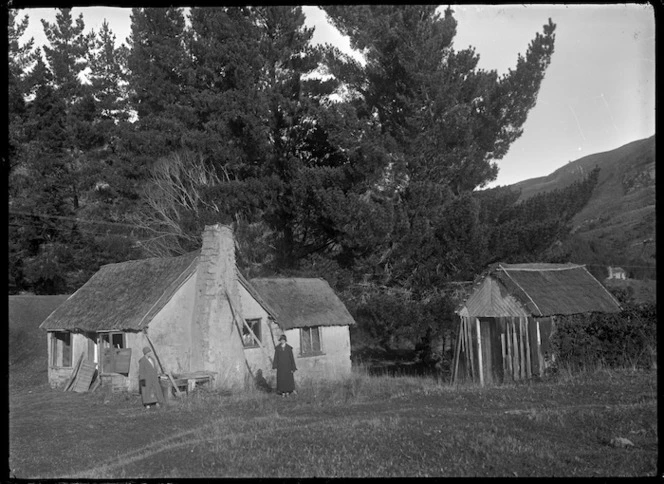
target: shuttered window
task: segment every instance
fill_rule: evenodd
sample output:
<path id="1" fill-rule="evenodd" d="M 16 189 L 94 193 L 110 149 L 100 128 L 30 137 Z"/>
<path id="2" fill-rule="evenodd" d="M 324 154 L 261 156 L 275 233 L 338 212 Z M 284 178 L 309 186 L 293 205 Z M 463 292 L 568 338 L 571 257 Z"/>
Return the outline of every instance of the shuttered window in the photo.
<path id="1" fill-rule="evenodd" d="M 300 333 L 301 337 L 300 348 L 300 352 L 302 356 L 311 355 L 322 354 L 320 331 L 319 327 L 308 327 L 306 328 L 301 328 Z"/>

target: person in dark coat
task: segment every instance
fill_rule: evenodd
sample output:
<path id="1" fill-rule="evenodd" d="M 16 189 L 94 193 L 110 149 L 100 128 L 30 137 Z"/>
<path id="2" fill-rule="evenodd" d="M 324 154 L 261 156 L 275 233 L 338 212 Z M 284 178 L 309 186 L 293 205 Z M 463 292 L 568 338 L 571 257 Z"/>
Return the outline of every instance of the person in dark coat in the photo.
<path id="1" fill-rule="evenodd" d="M 159 383 L 159 379 L 155 361 L 151 355 L 151 348 L 145 347 L 143 351 L 144 356 L 139 361 L 139 386 L 143 405 L 147 408 L 151 408 L 152 405 L 160 406 L 164 400 L 163 394 Z"/>
<path id="2" fill-rule="evenodd" d="M 297 370 L 291 346 L 286 343 L 287 339 L 285 335 L 279 337 L 279 344 L 275 349 L 275 353 L 273 361 L 273 369 L 277 369 L 277 377 L 276 392 L 282 396 L 287 396 L 295 390 L 294 377 L 294 372 Z"/>

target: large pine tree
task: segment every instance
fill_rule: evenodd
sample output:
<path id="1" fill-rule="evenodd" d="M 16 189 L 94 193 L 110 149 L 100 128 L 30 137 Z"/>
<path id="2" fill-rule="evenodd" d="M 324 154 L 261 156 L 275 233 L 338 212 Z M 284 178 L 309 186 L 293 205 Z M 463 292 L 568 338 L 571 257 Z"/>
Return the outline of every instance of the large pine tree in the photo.
<path id="1" fill-rule="evenodd" d="M 19 166 L 10 177 L 10 209 L 11 221 L 10 246 L 16 249 L 15 257 L 10 249 L 10 261 L 15 290 L 30 289 L 39 293 L 62 293 L 76 290 L 102 263 L 127 259 L 132 241 L 125 236 L 117 238 L 112 223 L 124 209 L 119 205 L 99 211 L 100 201 L 106 198 L 108 182 L 121 176 L 106 163 L 118 117 L 110 119 L 105 111 L 108 102 L 97 81 L 103 76 L 108 90 L 116 80 L 98 71 L 99 63 L 92 62 L 95 33 L 86 33 L 82 15 L 73 20 L 70 9 L 59 9 L 54 23 L 42 22 L 47 39 L 43 56 L 37 51 L 36 63 L 20 80 L 24 90 L 18 98 L 25 106 L 21 132 L 24 136 L 20 153 L 12 154 L 12 163 Z M 14 64 L 25 63 L 25 55 L 17 51 L 11 55 Z M 110 32 L 106 27 L 105 34 L 110 37 Z"/>
<path id="2" fill-rule="evenodd" d="M 127 59 L 129 74 L 129 102 L 137 117 L 135 125 L 136 135 L 127 140 L 136 157 L 136 162 L 148 165 L 155 159 L 181 149 L 185 141 L 191 107 L 186 95 L 186 85 L 185 70 L 189 62 L 185 46 L 185 20 L 182 8 L 133 8 L 131 16 L 131 34 L 129 40 L 130 52 Z"/>
<path id="3" fill-rule="evenodd" d="M 191 10 L 191 29 L 187 37 L 187 50 L 191 56 L 188 68 L 184 70 L 186 99 L 192 107 L 192 122 L 188 125 L 187 140 L 181 149 L 161 158 L 154 168 L 150 185 L 149 201 L 154 209 L 144 221 L 168 237 L 154 238 L 162 247 L 152 246 L 160 254 L 166 247 L 179 251 L 196 246 L 204 223 L 219 221 L 236 224 L 246 260 L 267 262 L 277 255 L 276 265 L 283 269 L 293 268 L 299 259 L 324 246 L 329 238 L 321 227 L 320 210 L 314 206 L 317 191 L 340 182 L 340 176 L 330 174 L 344 162 L 328 137 L 327 129 L 334 124 L 325 101 L 333 86 L 319 79 L 307 77 L 319 67 L 320 51 L 310 45 L 312 30 L 304 28 L 304 17 L 300 7 L 258 7 L 195 8 Z M 264 251 L 256 252 L 258 247 L 276 247 L 271 256 Z M 243 240 L 243 234 L 255 234 L 259 240 Z M 175 194 L 185 192 L 190 195 L 183 198 Z M 173 243 L 173 237 L 179 238 L 183 243 Z"/>
<path id="4" fill-rule="evenodd" d="M 369 6 L 324 6 L 332 22 L 342 33 L 349 36 L 352 46 L 363 54 L 365 62 L 360 63 L 331 48 L 327 56 L 328 68 L 347 90 L 346 101 L 366 124 L 371 135 L 383 166 L 383 193 L 391 192 L 389 199 L 382 198 L 381 207 L 389 204 L 391 216 L 384 221 L 390 226 L 383 244 L 375 244 L 370 259 L 381 281 L 411 288 L 436 285 L 452 278 L 466 278 L 478 269 L 486 250 L 478 219 L 479 207 L 470 192 L 496 178 L 497 170 L 495 161 L 500 159 L 519 135 L 528 113 L 533 106 L 553 51 L 555 26 L 549 21 L 531 43 L 525 56 L 518 55 L 516 68 L 503 75 L 477 68 L 478 56 L 472 48 L 458 51 L 452 46 L 457 24 L 450 7 L 441 15 L 434 5 L 373 5 Z"/>

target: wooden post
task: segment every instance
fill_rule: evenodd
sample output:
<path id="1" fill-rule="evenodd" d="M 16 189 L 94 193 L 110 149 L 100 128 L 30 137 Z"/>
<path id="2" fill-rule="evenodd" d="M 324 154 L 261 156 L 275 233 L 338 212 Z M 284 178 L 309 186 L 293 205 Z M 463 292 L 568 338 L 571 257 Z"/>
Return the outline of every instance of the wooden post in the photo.
<path id="1" fill-rule="evenodd" d="M 465 330 L 467 350 L 469 361 L 470 362 L 469 367 L 471 371 L 471 379 L 474 381 L 476 377 L 475 363 L 474 358 L 474 350 L 472 340 L 472 334 L 470 322 L 470 316 L 465 321 Z"/>
<path id="2" fill-rule="evenodd" d="M 537 353 L 538 357 L 539 373 L 540 377 L 543 377 L 544 374 L 544 370 L 543 365 L 544 365 L 542 352 L 541 347 L 541 338 L 540 331 L 539 320 L 536 321 L 537 341 Z"/>
<path id="3" fill-rule="evenodd" d="M 461 317 L 459 332 L 460 346 L 460 356 L 459 363 L 462 357 L 464 358 L 464 379 L 467 379 L 469 375 L 469 367 L 467 359 L 467 350 L 465 340 L 464 317 Z"/>
<path id="4" fill-rule="evenodd" d="M 524 322 L 524 335 L 525 341 L 526 363 L 526 370 L 527 378 L 532 378 L 531 357 L 531 351 L 530 338 L 528 321 L 527 317 Z"/>
<path id="5" fill-rule="evenodd" d="M 523 318 L 519 317 L 519 341 L 520 363 L 520 370 L 521 378 L 524 379 L 526 378 L 526 372 L 525 365 L 526 361 L 525 354 L 524 345 Z"/>
<path id="6" fill-rule="evenodd" d="M 460 319 L 455 352 L 454 363 L 454 369 L 452 373 L 451 384 L 456 383 L 458 371 L 458 366 L 460 354 L 461 344 L 461 319 Z"/>
<path id="7" fill-rule="evenodd" d="M 519 366 L 519 350 L 517 337 L 516 330 L 516 326 L 512 318 L 512 344 L 513 366 L 513 376 L 515 381 L 519 379 L 520 375 Z"/>
<path id="8" fill-rule="evenodd" d="M 506 342 L 506 351 L 507 361 L 508 373 L 511 379 L 514 380 L 513 367 L 513 354 L 512 335 L 512 331 L 511 318 L 507 318 L 505 326 L 506 330 L 505 338 Z"/>
<path id="9" fill-rule="evenodd" d="M 475 318 L 476 323 L 477 339 L 478 368 L 478 370 L 480 385 L 484 386 L 483 364 L 482 357 L 482 352 L 481 333 L 480 322 L 479 318 Z"/>
<path id="10" fill-rule="evenodd" d="M 500 336 L 501 344 L 502 365 L 503 371 L 502 370 L 503 377 L 503 381 L 505 380 L 505 376 L 507 373 L 506 352 L 505 338 L 505 334 L 501 332 Z"/>

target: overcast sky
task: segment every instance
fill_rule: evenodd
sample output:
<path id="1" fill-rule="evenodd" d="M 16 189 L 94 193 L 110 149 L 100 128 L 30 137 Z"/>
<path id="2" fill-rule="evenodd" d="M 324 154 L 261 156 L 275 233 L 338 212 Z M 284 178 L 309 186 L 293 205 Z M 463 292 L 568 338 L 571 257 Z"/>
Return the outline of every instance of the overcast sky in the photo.
<path id="1" fill-rule="evenodd" d="M 536 106 L 531 110 L 522 135 L 498 164 L 500 170 L 497 181 L 488 186 L 507 185 L 526 179 L 547 175 L 566 163 L 591 154 L 612 150 L 630 142 L 653 135 L 655 131 L 655 27 L 653 7 L 647 4 L 599 5 L 458 5 L 453 7 L 458 24 L 454 46 L 458 51 L 473 45 L 480 56 L 479 68 L 495 69 L 502 74 L 515 67 L 518 54 L 525 54 L 529 43 L 550 17 L 557 26 L 555 51 L 541 87 Z M 75 17 L 82 13 L 86 28 L 98 30 L 105 18 L 120 42 L 124 42 L 130 32 L 130 8 L 85 7 L 71 9 Z M 327 23 L 324 13 L 316 7 L 306 6 L 304 10 L 309 25 L 315 27 L 314 42 L 331 42 L 347 50 L 349 42 Z M 20 17 L 27 13 L 30 19 L 29 28 L 24 38 L 33 37 L 39 46 L 45 39 L 40 19 L 55 22 L 56 9 L 22 9 Z"/>

